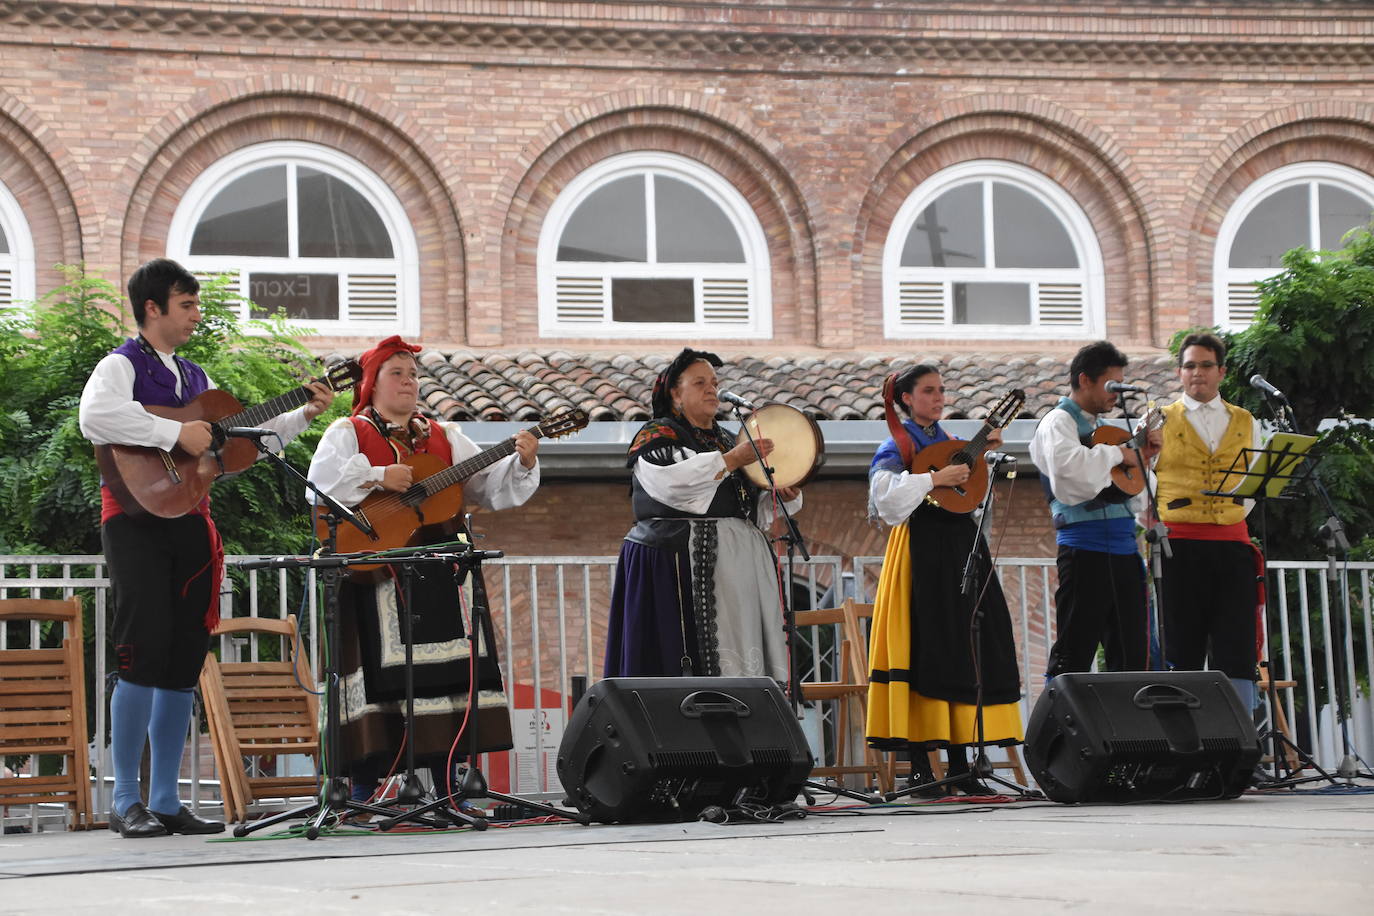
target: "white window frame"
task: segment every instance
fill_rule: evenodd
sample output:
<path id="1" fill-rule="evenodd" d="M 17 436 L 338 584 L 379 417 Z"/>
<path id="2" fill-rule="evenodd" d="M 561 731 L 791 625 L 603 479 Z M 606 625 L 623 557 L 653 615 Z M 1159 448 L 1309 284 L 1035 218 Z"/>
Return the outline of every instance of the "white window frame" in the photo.
<path id="1" fill-rule="evenodd" d="M 0 288 L 0 310 L 23 308 L 36 298 L 36 283 L 35 256 L 32 235 L 19 203 L 4 184 L 0 182 L 0 224 L 9 243 L 10 253 L 0 255 L 0 272 L 8 273 L 7 292 Z"/>
<path id="2" fill-rule="evenodd" d="M 1317 186 L 1322 183 L 1333 185 L 1368 200 L 1374 208 L 1374 177 L 1351 167 L 1331 162 L 1308 161 L 1280 167 L 1255 180 L 1238 196 L 1229 209 L 1218 231 L 1213 260 L 1213 321 L 1220 328 L 1237 331 L 1247 328 L 1253 319 L 1236 320 L 1236 312 L 1253 314 L 1257 301 L 1257 294 L 1250 297 L 1248 307 L 1239 288 L 1244 284 L 1251 285 L 1280 273 L 1285 268 L 1231 268 L 1229 264 L 1232 246 L 1241 227 L 1254 208 L 1273 193 L 1294 186 L 1308 184 L 1309 215 L 1307 247 L 1317 251 L 1320 246 L 1320 214 L 1318 208 Z M 1236 309 L 1231 308 L 1233 297 L 1237 302 Z"/>
<path id="3" fill-rule="evenodd" d="M 349 276 L 358 278 L 394 272 L 396 284 L 396 316 L 368 320 L 344 314 L 341 319 L 327 320 L 292 319 L 292 323 L 328 335 L 373 335 L 380 331 L 412 335 L 419 333 L 419 257 L 414 231 L 398 198 L 379 176 L 359 161 L 336 150 L 313 144 L 290 141 L 270 141 L 240 149 L 216 161 L 195 179 L 176 209 L 168 235 L 168 255 L 196 274 L 238 272 L 238 294 L 247 296 L 242 284 L 252 271 L 280 273 L 338 273 L 341 314 L 347 311 L 350 293 Z M 288 251 L 287 258 L 193 255 L 189 251 L 193 233 L 203 214 L 216 195 L 231 182 L 252 171 L 276 165 L 288 165 L 287 199 Z M 300 258 L 295 253 L 298 245 L 295 166 L 311 167 L 346 182 L 372 205 L 389 234 L 393 251 L 392 259 Z M 246 307 L 241 310 L 241 320 L 249 319 Z"/>
<path id="4" fill-rule="evenodd" d="M 1063 188 L 1034 170 L 1002 160 L 974 160 L 946 167 L 928 178 L 903 202 L 894 219 L 884 247 L 882 266 L 884 333 L 889 338 L 973 338 L 1007 339 L 1034 336 L 1077 339 L 1099 338 L 1105 326 L 1104 264 L 1095 233 L 1083 210 Z M 945 191 L 977 181 L 983 183 L 984 251 L 993 252 L 993 224 L 991 218 L 991 183 L 997 181 L 1012 185 L 1038 198 L 1061 222 L 1080 262 L 1078 268 L 902 267 L 901 257 L 905 242 L 922 210 Z M 960 282 L 1017 282 L 1031 284 L 1031 321 L 1026 324 L 954 324 L 952 284 Z M 1049 310 L 1038 307 L 1039 301 L 1052 299 L 1049 289 L 1066 284 L 1078 284 L 1081 301 L 1081 324 L 1055 323 L 1049 319 Z M 929 316 L 940 316 L 940 323 L 902 322 L 901 293 L 903 283 L 920 284 L 935 292 L 926 302 Z"/>
<path id="5" fill-rule="evenodd" d="M 633 152 L 610 157 L 579 173 L 558 196 L 545 217 L 537 249 L 539 336 L 564 338 L 593 337 L 693 339 L 702 338 L 760 339 L 772 337 L 770 261 L 766 238 L 758 218 L 741 193 L 718 173 L 686 157 L 660 152 Z M 653 173 L 681 180 L 707 195 L 722 211 L 738 235 L 743 251 L 744 263 L 558 262 L 559 243 L 570 217 L 591 193 L 608 183 L 624 177 Z M 695 315 L 692 322 L 615 322 L 611 316 L 611 280 L 620 278 L 693 279 Z M 705 314 L 707 284 L 747 284 L 747 313 L 725 321 L 711 321 Z M 559 283 L 582 285 L 591 301 L 600 301 L 602 314 L 574 321 L 558 318 Z M 647 251 L 655 253 L 655 220 L 651 218 L 646 223 Z M 649 212 L 652 218 L 654 182 L 647 182 Z"/>

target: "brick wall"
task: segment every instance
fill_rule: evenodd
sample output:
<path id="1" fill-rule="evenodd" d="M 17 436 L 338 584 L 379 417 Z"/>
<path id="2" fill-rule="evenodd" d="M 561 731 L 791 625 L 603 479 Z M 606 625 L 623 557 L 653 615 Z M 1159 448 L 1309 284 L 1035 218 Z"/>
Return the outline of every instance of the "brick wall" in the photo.
<path id="1" fill-rule="evenodd" d="M 1109 336 L 1136 348 L 1158 347 L 1181 326 L 1210 320 L 1211 244 L 1228 205 L 1251 180 L 1284 163 L 1322 158 L 1374 172 L 1372 19 L 1360 4 L 1004 4 L 952 3 L 933 13 L 859 2 L 841 7 L 804 2 L 735 5 L 453 3 L 433 12 L 377 3 L 263 4 L 240 10 L 204 3 L 149 0 L 116 16 L 109 5 L 34 3 L 0 9 L 8 38 L 0 70 L 0 177 L 19 199 L 33 227 L 43 290 L 56 282 L 50 264 L 82 258 L 115 280 L 164 247 L 171 214 L 191 179 L 225 153 L 268 139 L 304 140 L 345 150 L 382 176 L 402 200 L 420 243 L 422 337 L 433 346 L 521 347 L 536 338 L 534 244 L 550 203 L 578 170 L 618 151 L 655 148 L 694 157 L 725 175 L 755 207 L 769 243 L 775 315 L 773 348 L 920 349 L 928 342 L 881 344 L 880 252 L 895 210 L 920 180 L 946 165 L 974 158 L 1003 158 L 1038 169 L 1065 188 L 1088 215 L 1104 252 Z M 617 340 L 576 343 L 613 349 Z"/>

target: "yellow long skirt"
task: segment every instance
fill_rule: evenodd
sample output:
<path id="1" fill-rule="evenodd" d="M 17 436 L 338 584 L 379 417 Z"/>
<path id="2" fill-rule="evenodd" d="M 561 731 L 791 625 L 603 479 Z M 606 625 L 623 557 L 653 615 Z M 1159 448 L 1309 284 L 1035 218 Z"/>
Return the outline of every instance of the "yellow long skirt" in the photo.
<path id="1" fill-rule="evenodd" d="M 866 735 L 870 746 L 897 751 L 910 742 L 931 749 L 952 744 L 977 744 L 976 706 L 929 697 L 915 691 L 905 677 L 892 677 L 890 672 L 910 670 L 911 625 L 911 577 L 908 524 L 903 523 L 890 531 L 878 586 L 870 639 L 870 681 L 868 697 Z M 983 745 L 1009 745 L 1023 740 L 1023 729 L 1018 702 L 983 706 Z"/>

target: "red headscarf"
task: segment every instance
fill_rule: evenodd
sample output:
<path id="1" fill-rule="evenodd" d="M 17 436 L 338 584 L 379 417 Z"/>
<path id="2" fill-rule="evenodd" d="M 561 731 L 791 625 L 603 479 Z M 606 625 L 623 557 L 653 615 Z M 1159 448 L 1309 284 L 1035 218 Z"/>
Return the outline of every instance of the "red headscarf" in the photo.
<path id="1" fill-rule="evenodd" d="M 423 350 L 421 346 L 407 343 L 398 335 L 394 335 L 381 341 L 373 348 L 363 353 L 358 359 L 363 371 L 363 376 L 356 390 L 352 413 L 356 415 L 371 404 L 373 390 L 380 368 L 385 361 L 397 353 L 417 353 Z"/>

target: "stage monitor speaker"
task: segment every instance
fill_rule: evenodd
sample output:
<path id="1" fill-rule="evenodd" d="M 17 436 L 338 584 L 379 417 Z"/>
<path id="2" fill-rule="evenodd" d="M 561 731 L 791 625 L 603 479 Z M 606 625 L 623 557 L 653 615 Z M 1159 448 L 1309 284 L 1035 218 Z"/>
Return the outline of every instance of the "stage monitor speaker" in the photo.
<path id="1" fill-rule="evenodd" d="M 1026 733 L 1025 760 L 1045 795 L 1058 802 L 1135 802 L 1238 797 L 1248 785 L 1262 753 L 1251 713 L 1245 709 L 1229 680 L 1220 672 L 1173 672 L 1065 673 L 1054 678 L 1036 703 Z"/>
<path id="2" fill-rule="evenodd" d="M 592 685 L 572 714 L 558 751 L 557 770 L 569 803 L 596 821 L 613 823 L 681 821 L 695 819 L 706 806 L 733 807 L 746 800 L 767 806 L 794 801 L 814 762 L 796 717 L 776 682 L 766 677 L 692 677 L 688 678 L 609 678 Z"/>

